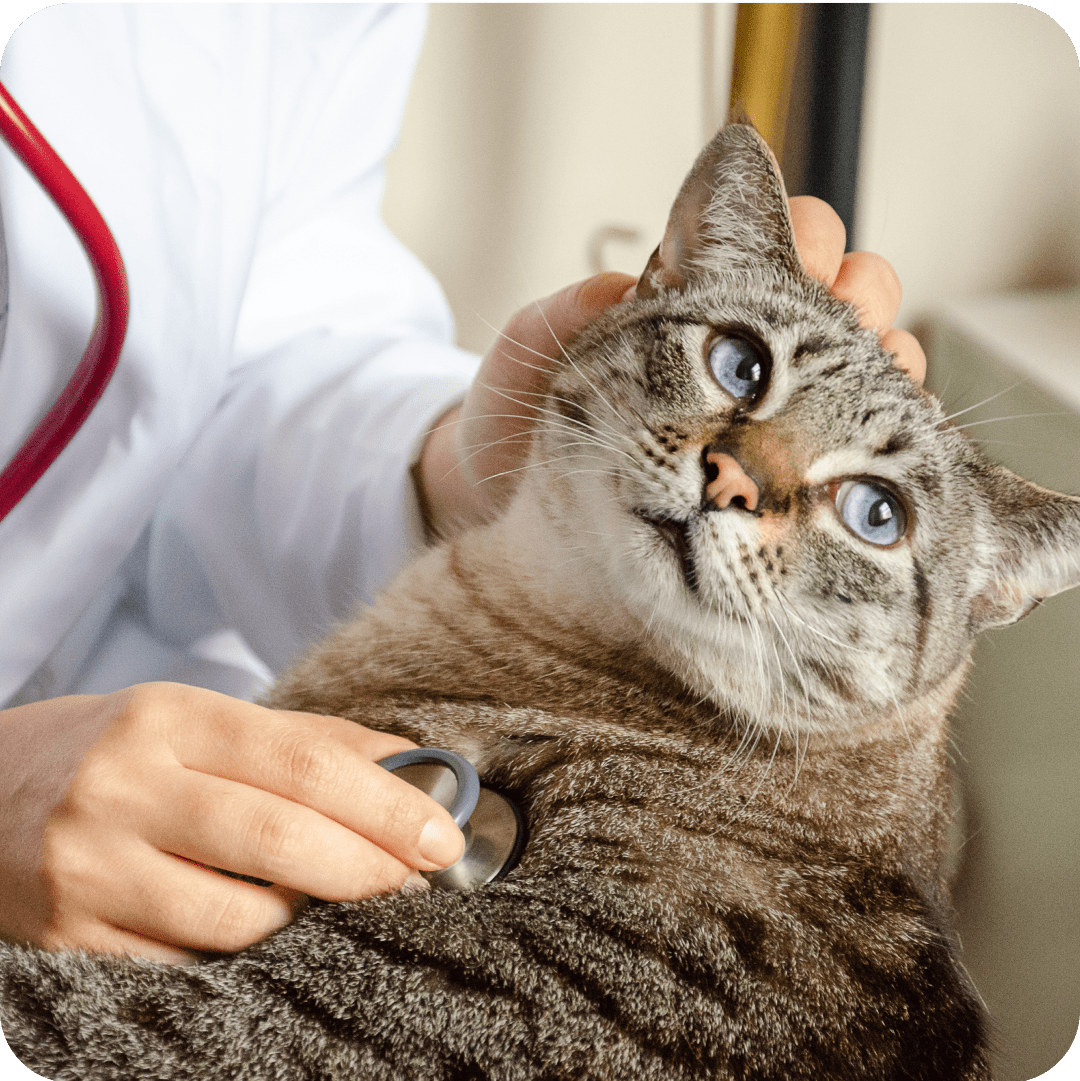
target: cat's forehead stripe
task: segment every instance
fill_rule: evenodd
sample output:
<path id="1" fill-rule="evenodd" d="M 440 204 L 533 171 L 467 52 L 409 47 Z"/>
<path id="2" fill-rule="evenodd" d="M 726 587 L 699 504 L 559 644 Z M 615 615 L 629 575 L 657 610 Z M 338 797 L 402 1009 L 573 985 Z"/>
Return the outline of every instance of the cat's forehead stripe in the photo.
<path id="1" fill-rule="evenodd" d="M 829 340 L 825 336 L 812 332 L 803 335 L 799 343 L 794 350 L 792 356 L 792 361 L 797 364 L 802 361 L 808 360 L 831 349 Z M 846 362 L 842 362 L 835 366 L 837 371 Z"/>
<path id="2" fill-rule="evenodd" d="M 708 321 L 700 316 L 692 315 L 685 315 L 673 312 L 664 312 L 662 313 L 642 313 L 627 321 L 625 325 L 628 329 L 638 329 L 645 328 L 653 330 L 658 330 L 666 325 L 689 326 L 697 326 L 704 327 L 708 325 Z"/>
<path id="3" fill-rule="evenodd" d="M 874 450 L 874 455 L 885 456 L 890 456 L 911 448 L 915 438 L 910 431 L 899 431 L 890 436 L 885 442 Z"/>

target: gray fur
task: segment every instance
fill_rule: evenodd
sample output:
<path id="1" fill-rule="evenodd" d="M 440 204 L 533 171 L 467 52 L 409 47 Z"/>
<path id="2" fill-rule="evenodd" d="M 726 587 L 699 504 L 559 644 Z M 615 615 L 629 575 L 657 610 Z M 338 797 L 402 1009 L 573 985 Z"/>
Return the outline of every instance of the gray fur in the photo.
<path id="1" fill-rule="evenodd" d="M 531 833 L 520 865 L 503 880 L 470 893 L 408 893 L 352 904 L 313 903 L 291 926 L 240 954 L 185 968 L 0 945 L 0 1016 L 15 1053 L 44 1074 L 58 1078 L 464 1078 L 987 1079 L 987 1021 L 954 951 L 943 867 L 949 800 L 946 714 L 963 681 L 975 632 L 1016 619 L 1040 599 L 1080 581 L 1080 500 L 1043 491 L 985 462 L 843 304 L 801 270 L 772 156 L 751 128 L 729 125 L 704 152 L 677 198 L 664 242 L 650 261 L 636 302 L 615 308 L 581 333 L 552 377 L 521 486 L 501 519 L 431 552 L 403 574 L 365 616 L 321 645 L 278 683 L 272 705 L 339 715 L 469 755 L 487 784 L 510 793 L 525 810 Z M 842 478 L 871 476 L 901 493 L 911 521 L 905 540 L 885 550 L 860 539 L 841 522 L 833 496 Z M 742 406 L 709 374 L 708 344 L 723 331 L 756 341 L 773 373 L 761 399 Z M 759 504 L 717 510 L 705 497 L 709 449 L 733 456 L 758 486 Z"/>

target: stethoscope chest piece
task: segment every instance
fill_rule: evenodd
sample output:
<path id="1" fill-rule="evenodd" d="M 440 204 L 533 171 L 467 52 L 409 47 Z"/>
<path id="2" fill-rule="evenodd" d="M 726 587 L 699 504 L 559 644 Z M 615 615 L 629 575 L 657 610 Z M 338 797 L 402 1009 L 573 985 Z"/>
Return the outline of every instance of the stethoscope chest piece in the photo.
<path id="1" fill-rule="evenodd" d="M 456 753 L 439 749 L 419 748 L 393 755 L 380 761 L 380 765 L 427 794 L 450 812 L 465 836 L 466 848 L 462 859 L 447 869 L 421 873 L 434 886 L 449 889 L 469 889 L 494 881 L 508 872 L 517 862 L 525 843 L 526 831 L 522 815 L 513 802 L 497 791 L 481 786 L 475 768 L 465 759 Z"/>

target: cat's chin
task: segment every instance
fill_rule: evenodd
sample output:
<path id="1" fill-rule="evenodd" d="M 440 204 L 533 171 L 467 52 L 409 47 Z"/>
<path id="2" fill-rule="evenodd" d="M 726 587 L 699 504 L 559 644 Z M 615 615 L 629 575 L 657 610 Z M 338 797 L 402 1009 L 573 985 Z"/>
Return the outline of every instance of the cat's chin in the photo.
<path id="1" fill-rule="evenodd" d="M 697 572 L 691 536 L 691 520 L 654 514 L 642 509 L 635 509 L 632 513 L 646 528 L 648 534 L 658 537 L 675 562 L 676 567 L 686 591 L 691 594 L 696 594 L 698 589 Z"/>
<path id="2" fill-rule="evenodd" d="M 635 614 L 646 628 L 650 639 L 662 644 L 665 653 L 711 657 L 713 663 L 726 669 L 746 665 L 755 655 L 759 633 L 746 612 L 740 611 L 729 595 L 701 567 L 701 541 L 694 536 L 700 529 L 700 521 L 692 519 L 681 520 L 634 510 L 629 566 L 624 563 L 613 577 L 624 607 Z"/>
<path id="3" fill-rule="evenodd" d="M 855 703 L 820 687 L 812 694 L 797 688 L 784 662 L 791 656 L 795 626 L 774 653 L 772 640 L 783 613 L 769 613 L 768 589 L 758 584 L 765 572 L 745 555 L 761 547 L 753 518 L 740 515 L 692 515 L 683 520 L 633 509 L 622 560 L 612 566 L 610 581 L 622 607 L 645 631 L 639 646 L 656 662 L 676 676 L 696 694 L 742 716 L 760 731 L 798 735 L 852 732 L 892 709 L 893 697 L 872 704 L 864 692 Z M 796 676 L 800 674 L 798 662 L 792 661 Z"/>

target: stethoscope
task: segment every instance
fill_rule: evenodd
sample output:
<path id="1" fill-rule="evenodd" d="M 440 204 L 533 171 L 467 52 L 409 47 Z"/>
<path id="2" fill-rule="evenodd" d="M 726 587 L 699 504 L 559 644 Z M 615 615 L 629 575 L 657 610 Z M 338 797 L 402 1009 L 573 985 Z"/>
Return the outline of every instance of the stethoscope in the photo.
<path id="1" fill-rule="evenodd" d="M 0 135 L 46 191 L 76 233 L 93 268 L 98 295 L 98 312 L 92 336 L 80 361 L 61 394 L 0 474 L 0 522 L 18 504 L 76 434 L 102 395 L 117 366 L 127 327 L 129 305 L 127 281 L 121 254 L 104 219 L 78 181 L 4 87 L 0 83 Z M 427 793 L 447 809 L 466 836 L 466 854 L 451 868 L 425 874 L 433 885 L 453 889 L 471 888 L 494 880 L 513 868 L 525 843 L 525 825 L 519 810 L 505 796 L 480 785 L 475 768 L 459 754 L 437 749 L 415 749 L 382 760 L 381 765 Z"/>
<path id="2" fill-rule="evenodd" d="M 476 769 L 462 756 L 450 751 L 430 748 L 417 748 L 398 753 L 380 761 L 381 766 L 423 791 L 447 809 L 466 837 L 466 850 L 458 862 L 445 870 L 422 873 L 433 886 L 448 889 L 468 889 L 478 887 L 503 877 L 516 865 L 524 848 L 527 836 L 525 822 L 519 808 L 503 794 L 480 784 Z"/>
<path id="3" fill-rule="evenodd" d="M 0 474 L 0 522 L 18 504 L 78 432 L 104 391 L 115 370 L 125 336 L 128 318 L 128 288 L 123 262 L 114 239 L 103 218 L 76 178 L 0 83 L 0 135 L 46 191 L 76 233 L 93 268 L 98 295 L 98 313 L 92 336 L 80 361 L 62 392 Z"/>

